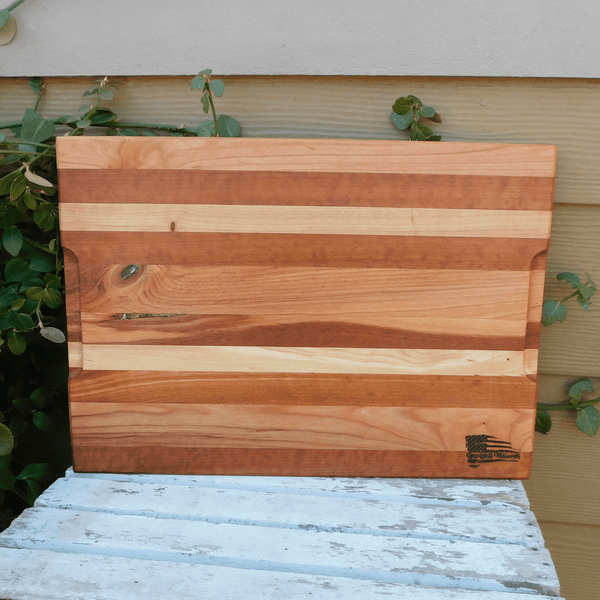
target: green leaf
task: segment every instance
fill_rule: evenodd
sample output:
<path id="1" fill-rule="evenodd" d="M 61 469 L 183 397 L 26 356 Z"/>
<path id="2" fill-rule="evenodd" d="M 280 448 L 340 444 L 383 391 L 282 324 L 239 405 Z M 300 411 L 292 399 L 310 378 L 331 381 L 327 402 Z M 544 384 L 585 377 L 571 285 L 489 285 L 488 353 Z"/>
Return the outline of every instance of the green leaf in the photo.
<path id="1" fill-rule="evenodd" d="M 23 234 L 17 226 L 11 226 L 5 230 L 2 239 L 2 243 L 4 247 L 11 255 L 16 257 L 19 253 L 23 245 Z"/>
<path id="2" fill-rule="evenodd" d="M 538 409 L 536 413 L 535 431 L 536 431 L 545 435 L 550 431 L 552 424 L 551 417 L 549 412 L 545 410 Z"/>
<path id="3" fill-rule="evenodd" d="M 16 479 L 12 473 L 8 468 L 0 469 L 0 489 L 9 490 L 13 489 L 16 482 Z"/>
<path id="4" fill-rule="evenodd" d="M 19 356 L 25 352 L 26 348 L 26 343 L 22 336 L 16 331 L 11 331 L 8 336 L 8 348 L 14 355 Z"/>
<path id="5" fill-rule="evenodd" d="M 577 296 L 577 301 L 582 308 L 587 311 L 591 310 L 590 309 L 590 301 L 586 298 L 580 295 Z"/>
<path id="6" fill-rule="evenodd" d="M 13 182 L 15 178 L 19 176 L 21 173 L 20 169 L 12 172 L 3 177 L 0 181 L 0 196 L 8 195 L 10 191 Z"/>
<path id="7" fill-rule="evenodd" d="M 212 73 L 212 70 L 210 69 L 205 69 L 199 73 L 199 76 L 206 76 L 208 79 Z"/>
<path id="8" fill-rule="evenodd" d="M 423 107 L 423 108 L 420 112 L 421 115 L 425 117 L 430 118 L 434 116 L 435 114 L 435 109 L 431 107 Z"/>
<path id="9" fill-rule="evenodd" d="M 44 276 L 44 281 L 49 288 L 58 289 L 62 286 L 61 277 L 52 273 L 46 273 Z"/>
<path id="10" fill-rule="evenodd" d="M 41 300 L 50 308 L 57 308 L 61 305 L 62 301 L 60 293 L 54 289 L 50 288 L 46 288 L 42 293 Z"/>
<path id="11" fill-rule="evenodd" d="M 587 406 L 577 410 L 576 426 L 587 435 L 592 436 L 596 434 L 600 426 L 600 415 L 594 406 Z"/>
<path id="12" fill-rule="evenodd" d="M 12 452 L 14 445 L 14 438 L 12 433 L 9 428 L 4 425 L 5 424 L 0 424 L 0 456 L 8 455 Z"/>
<path id="13" fill-rule="evenodd" d="M 239 137 L 241 132 L 239 124 L 237 120 L 227 115 L 220 115 L 217 120 L 219 136 L 224 137 Z"/>
<path id="14" fill-rule="evenodd" d="M 214 132 L 214 127 L 213 122 L 209 120 L 204 120 L 196 130 L 197 135 L 201 137 L 211 137 Z"/>
<path id="15" fill-rule="evenodd" d="M 34 328 L 35 324 L 32 318 L 28 315 L 21 313 L 14 313 L 13 311 L 12 315 L 13 327 L 20 331 L 28 331 Z"/>
<path id="16" fill-rule="evenodd" d="M 89 97 L 95 95 L 97 95 L 99 92 L 99 88 L 96 86 L 90 87 L 87 91 L 83 93 L 82 97 Z"/>
<path id="17" fill-rule="evenodd" d="M 33 414 L 33 422 L 35 426 L 39 429 L 43 431 L 48 431 L 52 428 L 52 423 L 50 417 L 45 413 L 38 411 Z"/>
<path id="18" fill-rule="evenodd" d="M 569 272 L 562 272 L 555 277 L 560 281 L 564 280 L 570 283 L 573 289 L 577 289 L 580 284 L 580 278 L 573 273 Z"/>
<path id="19" fill-rule="evenodd" d="M 13 258 L 6 264 L 4 272 L 6 281 L 11 282 L 22 282 L 35 277 L 37 275 L 30 270 L 27 262 L 21 258 Z"/>
<path id="20" fill-rule="evenodd" d="M 30 259 L 29 267 L 32 271 L 39 272 L 49 272 L 54 271 L 55 267 L 55 262 L 54 258 L 48 255 L 40 254 L 33 254 Z"/>
<path id="21" fill-rule="evenodd" d="M 548 326 L 557 321 L 559 322 L 563 322 L 567 315 L 567 309 L 559 302 L 551 299 L 544 302 L 543 306 L 542 323 L 544 326 Z"/>
<path id="22" fill-rule="evenodd" d="M 0 29 L 4 26 L 10 17 L 10 11 L 6 9 L 2 9 L 4 10 L 0 10 Z"/>
<path id="23" fill-rule="evenodd" d="M 28 209 L 33 210 L 35 210 L 37 206 L 37 200 L 35 196 L 29 191 L 27 189 L 23 195 L 23 198 L 24 202 Z"/>
<path id="24" fill-rule="evenodd" d="M 65 342 L 66 338 L 63 332 L 56 328 L 52 327 L 45 327 L 40 330 L 40 335 L 51 342 L 59 344 Z"/>
<path id="25" fill-rule="evenodd" d="M 442 136 L 435 135 L 433 131 L 429 127 L 417 124 L 415 124 L 412 131 L 411 139 L 422 141 L 440 141 Z"/>
<path id="26" fill-rule="evenodd" d="M 222 96 L 224 92 L 224 84 L 221 80 L 216 80 L 210 81 L 209 86 L 214 94 L 218 97 Z"/>
<path id="27" fill-rule="evenodd" d="M 52 467 L 51 463 L 31 463 L 22 469 L 16 479 L 25 480 L 29 479 L 38 481 L 48 477 L 52 474 Z"/>
<path id="28" fill-rule="evenodd" d="M 204 84 L 204 79 L 201 75 L 197 75 L 199 76 L 194 77 L 191 82 L 191 89 L 197 89 L 201 88 Z"/>
<path id="29" fill-rule="evenodd" d="M 21 415 L 28 415 L 32 413 L 35 409 L 35 405 L 33 401 L 29 398 L 15 398 L 12 403 Z"/>
<path id="30" fill-rule="evenodd" d="M 399 115 L 405 115 L 409 113 L 414 116 L 413 105 L 414 107 L 414 101 L 407 98 L 401 97 L 396 100 L 392 107 L 393 112 Z"/>
<path id="31" fill-rule="evenodd" d="M 22 173 L 19 173 L 15 178 L 12 183 L 10 189 L 10 195 L 13 200 L 21 196 L 25 190 L 27 186 L 27 181 Z"/>
<path id="32" fill-rule="evenodd" d="M 28 502 L 31 507 L 33 507 L 36 499 L 41 495 L 42 491 L 40 484 L 36 481 L 30 480 L 29 479 L 25 481 L 27 486 L 26 493 L 26 497 Z"/>
<path id="33" fill-rule="evenodd" d="M 115 92 L 105 87 L 101 89 L 100 90 L 98 94 L 99 98 L 105 100 L 112 100 L 114 97 L 114 93 Z"/>
<path id="34" fill-rule="evenodd" d="M 37 94 L 39 94 L 42 92 L 43 84 L 42 78 L 38 77 L 33 77 L 28 83 L 29 87 Z"/>
<path id="35" fill-rule="evenodd" d="M 19 310 L 25 304 L 26 300 L 27 299 L 21 298 L 16 299 L 12 304 L 10 308 L 12 311 Z"/>
<path id="36" fill-rule="evenodd" d="M 143 131 L 143 135 L 146 136 L 156 137 L 157 135 L 157 133 L 153 131 L 148 129 Z"/>
<path id="37" fill-rule="evenodd" d="M 592 298 L 596 291 L 594 284 L 590 285 L 586 283 L 581 283 L 578 287 L 578 292 L 584 299 L 588 300 Z"/>
<path id="38" fill-rule="evenodd" d="M 13 434 L 16 438 L 21 435 L 26 431 L 27 427 L 27 419 L 22 415 L 15 415 L 11 420 L 10 424 L 10 428 Z"/>
<path id="39" fill-rule="evenodd" d="M 79 128 L 83 128 L 87 127 L 91 124 L 91 120 L 87 117 L 77 121 L 76 126 Z"/>
<path id="40" fill-rule="evenodd" d="M 118 131 L 118 135 L 121 136 L 133 137 L 138 135 L 136 130 L 127 128 L 123 128 L 125 129 L 119 129 Z"/>
<path id="41" fill-rule="evenodd" d="M 44 231 L 49 231 L 54 228 L 55 218 L 54 212 L 55 208 L 52 204 L 45 204 L 38 206 L 34 213 L 34 222 Z"/>
<path id="42" fill-rule="evenodd" d="M 575 404 L 580 401 L 581 397 L 584 392 L 593 392 L 593 386 L 592 382 L 588 379 L 584 379 L 577 382 L 571 386 L 568 392 L 569 396 L 571 396 L 571 404 Z"/>
<path id="43" fill-rule="evenodd" d="M 414 121 L 414 116 L 411 110 L 411 112 L 404 115 L 400 115 L 393 112 L 390 115 L 390 119 L 395 126 L 400 130 L 404 130 L 408 128 Z"/>
<path id="44" fill-rule="evenodd" d="M 203 108 L 203 112 L 206 114 L 209 112 L 210 106 L 209 98 L 207 94 L 204 94 L 201 98 L 201 100 Z"/>
<path id="45" fill-rule="evenodd" d="M 4 142 L 5 138 L 6 140 L 6 135 L 4 133 L 0 133 L 0 143 Z"/>
<path id="46" fill-rule="evenodd" d="M 97 125 L 101 125 L 113 122 L 117 120 L 117 116 L 112 110 L 105 108 L 99 108 L 89 117 L 91 124 Z"/>
<path id="47" fill-rule="evenodd" d="M 39 143 L 43 142 L 54 135 L 55 131 L 55 126 L 53 122 L 47 119 L 40 117 L 32 108 L 27 108 L 22 121 L 23 124 L 21 134 L 23 141 L 33 143 Z"/>

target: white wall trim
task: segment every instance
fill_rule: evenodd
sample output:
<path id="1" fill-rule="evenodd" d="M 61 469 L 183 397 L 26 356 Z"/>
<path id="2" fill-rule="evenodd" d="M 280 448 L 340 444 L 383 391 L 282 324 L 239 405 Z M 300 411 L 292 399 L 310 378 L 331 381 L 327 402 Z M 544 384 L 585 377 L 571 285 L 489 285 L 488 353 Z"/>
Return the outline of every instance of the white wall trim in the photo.
<path id="1" fill-rule="evenodd" d="M 400 0 L 145 0 L 28 0 L 12 12 L 18 24 L 17 37 L 8 45 L 0 47 L 0 76 L 190 75 L 208 67 L 223 75 L 327 75 L 573 77 L 600 78 L 600 1 L 582 0 L 571 3 L 561 0 L 427 0 L 423 2 Z M 0 0 L 0 9 L 8 5 L 10 0 Z"/>

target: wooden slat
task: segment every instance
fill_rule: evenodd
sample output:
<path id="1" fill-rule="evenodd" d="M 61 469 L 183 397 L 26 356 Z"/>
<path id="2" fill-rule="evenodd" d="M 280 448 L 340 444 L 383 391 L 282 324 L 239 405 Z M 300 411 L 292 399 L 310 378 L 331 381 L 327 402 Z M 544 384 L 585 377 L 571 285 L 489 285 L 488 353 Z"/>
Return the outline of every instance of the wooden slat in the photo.
<path id="1" fill-rule="evenodd" d="M 547 197 L 552 194 L 553 180 L 547 177 L 424 175 L 411 175 L 394 173 L 380 174 L 375 178 L 369 173 L 263 172 L 258 180 L 254 172 L 243 171 L 149 170 L 127 169 L 96 170 L 92 173 L 86 169 L 61 171 L 61 193 L 66 194 L 65 202 L 105 203 L 168 204 L 276 205 L 297 206 L 409 207 L 416 208 L 488 209 L 492 203 L 497 210 L 542 211 L 548 210 Z"/>
<path id="2" fill-rule="evenodd" d="M 454 143 L 451 149 L 446 143 L 429 147 L 408 142 L 388 141 L 354 140 L 351 145 L 345 140 L 288 140 L 231 138 L 223 145 L 220 140 L 209 138 L 167 138 L 163 139 L 104 137 L 91 146 L 85 138 L 57 139 L 59 169 L 145 169 L 267 171 L 303 172 L 440 174 L 449 175 L 501 175 L 554 178 L 555 171 L 556 147 L 548 145 L 532 145 L 522 144 L 517 147 L 503 144 L 476 144 Z"/>
<path id="3" fill-rule="evenodd" d="M 433 451 L 466 451 L 465 439 L 469 435 L 497 435 L 503 440 L 510 439 L 515 451 L 531 452 L 533 440 L 530 423 L 532 410 L 453 408 L 417 408 L 342 406 L 304 406 L 184 404 L 106 403 L 77 402 L 71 406 L 71 429 L 74 440 L 81 445 L 102 447 L 141 444 L 153 436 L 156 447 L 177 448 L 183 445 L 199 448 L 217 447 L 235 449 L 268 448 L 281 449 L 402 450 Z"/>
<path id="4" fill-rule="evenodd" d="M 366 313 L 344 313 L 337 315 L 301 314 L 251 315 L 245 314 L 209 315 L 188 315 L 145 313 L 117 313 L 110 315 L 83 314 L 83 341 L 93 344 L 127 344 L 219 346 L 277 346 L 320 347 L 420 348 L 523 351 L 523 321 L 458 318 L 405 318 L 400 311 L 389 311 L 378 314 Z"/>
<path id="5" fill-rule="evenodd" d="M 551 211 L 527 211 L 411 208 L 292 206 L 250 206 L 163 204 L 152 205 L 152 211 L 141 211 L 138 204 L 67 203 L 61 208 L 60 219 L 64 231 L 111 231 L 245 233 L 354 235 L 393 235 L 439 237 L 473 237 L 547 239 L 550 230 Z"/>
<path id="6" fill-rule="evenodd" d="M 140 265 L 136 275 L 122 280 L 122 272 L 128 273 L 126 264 L 80 269 L 80 298 L 82 314 L 106 314 L 129 313 L 153 314 L 276 315 L 314 315 L 342 320 L 347 313 L 349 322 L 400 327 L 402 319 L 497 319 L 501 330 L 504 321 L 521 322 L 519 334 L 524 335 L 530 285 L 530 272 L 476 272 L 452 270 L 389 269 L 252 267 L 224 266 L 219 267 Z M 544 289 L 542 280 L 533 288 L 538 294 Z M 435 325 L 422 331 L 435 330 Z"/>
<path id="7" fill-rule="evenodd" d="M 378 582 L 342 577 L 270 571 L 132 558 L 81 554 L 78 548 L 71 553 L 40 550 L 0 548 L 0 563 L 4 576 L 0 583 L 0 594 L 7 597 L 33 597 L 41 599 L 81 600 L 83 588 L 86 600 L 103 600 L 115 598 L 122 600 L 134 600 L 138 598 L 169 597 L 194 598 L 200 591 L 204 600 L 224 600 L 226 593 L 231 599 L 247 596 L 249 589 L 257 600 L 280 600 L 283 594 L 290 600 L 303 600 L 308 596 L 314 600 L 332 600 L 370 598 L 387 600 L 391 594 L 400 596 L 405 600 L 432 600 L 432 588 L 409 584 Z M 506 592 L 436 588 L 436 600 L 507 600 Z M 510 600 L 531 600 L 530 593 L 510 593 Z M 549 600 L 550 596 L 538 596 L 538 600 Z"/>
<path id="8" fill-rule="evenodd" d="M 404 268 L 475 270 L 525 271 L 530 268 L 533 257 L 547 248 L 547 239 L 464 238 L 343 235 L 202 233 L 170 232 L 85 232 L 63 231 L 60 238 L 66 248 L 76 248 L 81 265 L 103 266 L 107 264 L 132 263 L 165 265 L 172 264 L 217 265 L 302 267 L 311 266 L 331 267 Z"/>
<path id="9" fill-rule="evenodd" d="M 491 405 L 498 408 L 533 409 L 536 401 L 536 383 L 527 378 L 480 376 L 462 376 L 380 375 L 358 374 L 341 375 L 329 374 L 225 373 L 177 372 L 176 378 L 168 371 L 93 371 L 86 370 L 71 382 L 72 403 L 85 403 L 142 401 L 146 403 L 167 403 L 174 400 L 179 404 L 249 404 L 299 406 L 407 406 L 431 408 L 440 405 L 440 397 L 444 396 L 444 405 L 468 408 L 485 408 Z"/>
<path id="10" fill-rule="evenodd" d="M 510 351 L 358 348 L 255 347 L 237 346 L 187 346 L 111 345 L 83 344 L 83 369 L 90 370 L 195 371 L 297 373 L 351 373 L 449 375 L 483 375 L 520 377 L 525 374 L 524 352 Z"/>
<path id="11" fill-rule="evenodd" d="M 211 475 L 255 475 L 284 476 L 289 474 L 291 465 L 296 476 L 345 477 L 351 471 L 357 477 L 441 477 L 452 478 L 463 477 L 487 479 L 527 479 L 530 474 L 533 453 L 520 452 L 518 461 L 500 459 L 494 462 L 482 463 L 473 466 L 469 464 L 466 450 L 460 451 L 426 451 L 294 449 L 260 449 L 200 448 L 187 447 L 169 448 L 168 452 L 154 445 L 124 444 L 117 446 L 100 447 L 77 444 L 78 449 L 74 456 L 74 468 L 79 471 L 122 473 L 147 473 L 151 472 L 189 474 L 200 472 Z"/>

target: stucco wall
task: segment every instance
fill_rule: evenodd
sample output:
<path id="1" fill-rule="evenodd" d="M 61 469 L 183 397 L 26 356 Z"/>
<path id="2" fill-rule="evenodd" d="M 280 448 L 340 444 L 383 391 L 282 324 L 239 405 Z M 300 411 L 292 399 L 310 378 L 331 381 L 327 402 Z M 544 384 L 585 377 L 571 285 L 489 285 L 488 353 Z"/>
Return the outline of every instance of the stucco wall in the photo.
<path id="1" fill-rule="evenodd" d="M 580 0 L 574 4 L 559 0 L 430 0 L 421 3 L 404 0 L 280 0 L 269 2 L 185 0 L 28 0 L 12 12 L 18 24 L 17 37 L 8 45 L 0 47 L 0 76 L 147 75 L 189 75 L 209 66 L 221 74 L 276 75 L 292 74 L 326 75 L 573 77 L 600 77 L 600 4 L 595 0 Z M 8 6 L 9 0 L 0 1 L 0 8 Z"/>

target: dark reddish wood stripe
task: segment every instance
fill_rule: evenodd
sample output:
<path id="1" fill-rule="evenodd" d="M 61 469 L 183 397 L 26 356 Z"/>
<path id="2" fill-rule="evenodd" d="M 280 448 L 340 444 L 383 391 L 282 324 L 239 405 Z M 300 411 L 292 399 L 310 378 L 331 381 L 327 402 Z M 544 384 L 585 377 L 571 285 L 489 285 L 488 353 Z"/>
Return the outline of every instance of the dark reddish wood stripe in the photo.
<path id="1" fill-rule="evenodd" d="M 242 475 L 348 477 L 425 477 L 448 478 L 500 478 L 523 479 L 529 477 L 533 453 L 521 453 L 518 462 L 501 462 L 482 464 L 475 468 L 469 466 L 466 452 L 406 451 L 274 449 L 180 448 L 163 448 L 159 446 L 128 446 L 108 447 L 85 446 L 85 440 L 74 437 L 74 470 L 79 472 L 144 473 L 228 475 Z"/>
<path id="2" fill-rule="evenodd" d="M 113 169 L 96 170 L 62 170 L 60 176 L 61 202 L 114 203 L 172 203 L 245 205 L 360 206 L 468 209 L 551 210 L 553 178 L 543 177 L 521 177 L 344 173 L 156 170 Z"/>
<path id="3" fill-rule="evenodd" d="M 217 373 L 177 372 L 176 377 L 170 372 L 108 371 L 82 371 L 77 378 L 70 381 L 71 402 L 123 402 L 218 404 L 261 404 L 311 406 L 385 406 L 486 408 L 535 409 L 537 384 L 526 377 L 430 376 L 305 374 Z"/>
<path id="4" fill-rule="evenodd" d="M 65 293 L 66 314 L 67 318 L 68 336 L 68 341 L 73 342 L 82 342 L 81 314 L 80 291 L 80 283 L 79 268 L 77 258 L 74 253 L 65 248 L 64 253 Z"/>
<path id="5" fill-rule="evenodd" d="M 296 266 L 405 268 L 418 269 L 513 270 L 528 271 L 533 257 L 547 247 L 547 240 L 523 239 L 421 237 L 340 235 L 243 234 L 229 233 L 81 232 L 63 231 L 62 244 L 73 251 L 83 266 L 106 264 L 179 264 L 257 266 Z"/>
<path id="6" fill-rule="evenodd" d="M 344 322 L 343 314 L 339 315 L 339 320 L 316 322 L 307 321 L 267 325 L 254 324 L 261 319 L 250 315 L 191 315 L 166 317 L 150 317 L 122 320 L 122 313 L 96 322 L 102 329 L 94 328 L 93 333 L 84 329 L 85 343 L 98 344 L 182 345 L 205 346 L 260 346 L 352 348 L 458 349 L 523 351 L 524 346 L 522 337 L 474 336 L 463 333 L 458 323 L 455 333 L 442 334 L 426 333 L 390 327 L 385 327 Z"/>
<path id="7" fill-rule="evenodd" d="M 526 329 L 525 344 L 525 348 L 530 349 L 539 349 L 541 330 L 541 323 L 537 322 L 528 322 Z"/>

